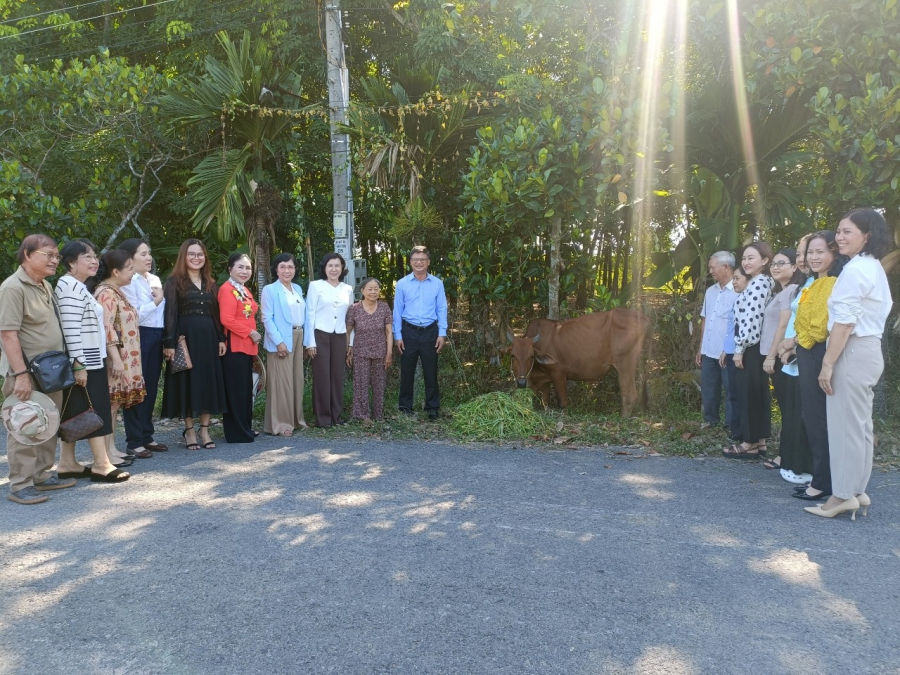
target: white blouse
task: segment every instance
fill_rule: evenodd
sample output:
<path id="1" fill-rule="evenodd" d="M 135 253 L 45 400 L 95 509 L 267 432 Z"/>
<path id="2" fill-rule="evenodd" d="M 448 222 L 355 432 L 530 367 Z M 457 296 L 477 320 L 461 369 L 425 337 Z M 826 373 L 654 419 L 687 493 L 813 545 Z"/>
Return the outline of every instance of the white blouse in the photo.
<path id="1" fill-rule="evenodd" d="M 306 309 L 306 321 L 304 333 L 304 347 L 316 347 L 315 330 L 329 333 L 346 334 L 346 314 L 353 301 L 353 288 L 348 284 L 341 282 L 336 287 L 324 280 L 316 280 L 311 283 L 307 292 Z"/>
<path id="2" fill-rule="evenodd" d="M 164 328 L 165 299 L 157 305 L 153 299 L 152 290 L 153 286 L 163 288 L 157 276 L 148 273 L 149 279 L 139 274 L 134 275 L 130 284 L 121 287 L 120 289 L 131 305 L 137 309 L 139 317 L 139 325 L 146 328 Z"/>
<path id="3" fill-rule="evenodd" d="M 836 282 L 828 302 L 829 315 L 828 328 L 830 332 L 835 323 L 855 325 L 850 334 L 860 337 L 872 336 L 881 337 L 892 305 L 892 299 L 886 274 L 879 260 L 865 254 L 859 254 L 850 260 L 844 267 Z"/>
<path id="4" fill-rule="evenodd" d="M 282 283 L 281 289 L 285 296 L 290 311 L 293 327 L 298 328 L 304 326 L 306 321 L 306 309 L 305 302 L 302 296 L 292 288 L 285 287 Z"/>

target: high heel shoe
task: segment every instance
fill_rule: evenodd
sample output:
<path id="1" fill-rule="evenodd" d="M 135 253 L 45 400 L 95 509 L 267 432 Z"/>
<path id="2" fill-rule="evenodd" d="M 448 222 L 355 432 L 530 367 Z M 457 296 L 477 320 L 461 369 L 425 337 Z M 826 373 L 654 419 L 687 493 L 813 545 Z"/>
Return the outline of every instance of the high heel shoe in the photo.
<path id="1" fill-rule="evenodd" d="M 867 516 L 867 509 L 871 504 L 871 500 L 866 493 L 861 493 L 856 497 L 862 510 L 862 516 Z"/>
<path id="2" fill-rule="evenodd" d="M 194 426 L 192 426 L 183 430 L 182 435 L 185 442 L 186 448 L 188 450 L 200 450 L 200 444 L 195 442 L 193 443 L 188 443 L 186 439 L 186 435 L 188 431 L 194 431 Z"/>
<path id="3" fill-rule="evenodd" d="M 204 449 L 214 449 L 216 446 L 214 442 L 211 440 L 201 444 Z M 209 425 L 205 425 L 201 424 L 199 429 L 209 428 Z M 209 434 L 208 430 L 206 434 Z"/>
<path id="4" fill-rule="evenodd" d="M 860 503 L 855 496 L 830 509 L 824 509 L 822 504 L 814 507 L 804 507 L 805 511 L 815 515 L 827 518 L 833 518 L 842 513 L 849 511 L 851 512 L 851 520 L 856 520 L 856 512 L 860 507 Z"/>

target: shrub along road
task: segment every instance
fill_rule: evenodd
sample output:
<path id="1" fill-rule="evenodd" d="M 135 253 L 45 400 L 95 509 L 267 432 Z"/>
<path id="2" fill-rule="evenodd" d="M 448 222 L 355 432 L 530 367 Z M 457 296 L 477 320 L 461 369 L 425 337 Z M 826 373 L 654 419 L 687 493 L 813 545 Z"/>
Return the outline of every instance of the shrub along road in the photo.
<path id="1" fill-rule="evenodd" d="M 875 474 L 869 518 L 824 520 L 805 514 L 786 483 L 759 465 L 731 460 L 616 455 L 607 450 L 538 450 L 295 436 L 292 440 L 261 436 L 254 445 L 188 452 L 172 436 L 172 451 L 135 463 L 132 481 L 115 487 L 81 481 L 77 488 L 50 493 L 50 503 L 29 507 L 0 502 L 0 673 L 568 673 L 897 673 L 900 651 L 900 473 Z"/>

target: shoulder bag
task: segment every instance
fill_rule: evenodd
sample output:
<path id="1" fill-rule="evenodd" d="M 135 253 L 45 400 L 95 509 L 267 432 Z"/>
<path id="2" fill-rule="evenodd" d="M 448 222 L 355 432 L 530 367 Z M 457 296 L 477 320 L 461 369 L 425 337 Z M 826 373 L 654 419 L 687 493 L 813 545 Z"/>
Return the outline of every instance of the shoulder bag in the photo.
<path id="1" fill-rule="evenodd" d="M 72 443 L 82 439 L 103 426 L 103 421 L 93 408 L 91 400 L 86 388 L 84 388 L 84 392 L 87 397 L 88 403 L 88 409 L 80 414 L 76 415 L 69 419 L 61 422 L 59 426 L 58 435 L 62 441 Z M 60 416 L 64 420 L 65 411 L 71 396 L 72 388 L 70 388 L 65 401 Z"/>

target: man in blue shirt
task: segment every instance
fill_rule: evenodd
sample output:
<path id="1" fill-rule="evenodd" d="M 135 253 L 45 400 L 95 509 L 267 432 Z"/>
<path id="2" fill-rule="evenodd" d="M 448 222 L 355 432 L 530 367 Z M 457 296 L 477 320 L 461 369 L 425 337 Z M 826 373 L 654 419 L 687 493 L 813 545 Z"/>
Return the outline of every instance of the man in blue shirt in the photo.
<path id="1" fill-rule="evenodd" d="M 421 359 L 425 385 L 425 399 L 424 408 L 431 420 L 437 419 L 440 406 L 440 395 L 437 377 L 438 365 L 438 355 L 445 345 L 447 329 L 447 304 L 443 281 L 428 273 L 431 252 L 424 246 L 413 246 L 409 262 L 413 272 L 399 280 L 396 286 L 393 314 L 393 328 L 395 343 L 400 353 L 400 377 L 399 410 L 412 415 L 415 370 L 419 358 Z"/>

